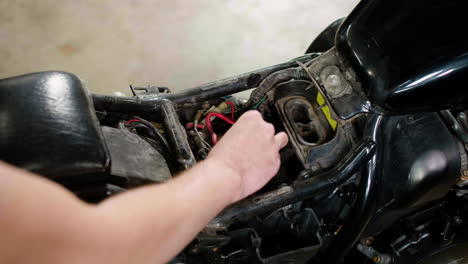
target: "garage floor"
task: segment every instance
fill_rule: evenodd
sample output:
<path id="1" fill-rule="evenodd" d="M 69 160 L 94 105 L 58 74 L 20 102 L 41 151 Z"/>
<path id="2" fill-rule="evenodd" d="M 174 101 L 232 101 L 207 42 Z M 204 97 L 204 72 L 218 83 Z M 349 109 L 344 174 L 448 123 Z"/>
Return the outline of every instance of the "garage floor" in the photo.
<path id="1" fill-rule="evenodd" d="M 288 1 L 272 0 L 147 0 L 117 1 L 103 0 L 99 1 L 57 0 L 1 0 L 0 8 L 0 78 L 31 72 L 50 70 L 62 70 L 74 73 L 86 81 L 90 90 L 96 93 L 109 93 L 120 91 L 129 94 L 128 84 L 168 86 L 175 90 L 196 86 L 204 83 L 282 62 L 302 54 L 315 36 L 332 21 L 349 13 L 358 1 L 354 0 L 292 0 Z"/>

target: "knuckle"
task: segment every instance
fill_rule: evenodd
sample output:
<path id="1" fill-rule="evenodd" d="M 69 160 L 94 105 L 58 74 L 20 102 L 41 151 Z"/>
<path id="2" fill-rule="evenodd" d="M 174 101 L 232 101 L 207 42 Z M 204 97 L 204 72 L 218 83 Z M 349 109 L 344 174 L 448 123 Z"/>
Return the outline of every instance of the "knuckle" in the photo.
<path id="1" fill-rule="evenodd" d="M 265 126 L 264 124 L 265 130 L 266 130 L 268 134 L 274 134 L 275 130 L 274 126 L 270 123 L 265 122 Z"/>
<path id="2" fill-rule="evenodd" d="M 254 110 L 249 110 L 251 111 L 247 111 L 243 116 L 248 119 L 255 119 L 261 117 L 261 115 L 258 111 Z"/>
<path id="3" fill-rule="evenodd" d="M 254 123 L 256 119 L 256 115 L 254 111 L 248 111 L 243 114 L 242 115 L 239 119 L 238 121 L 240 121 L 248 123 Z"/>

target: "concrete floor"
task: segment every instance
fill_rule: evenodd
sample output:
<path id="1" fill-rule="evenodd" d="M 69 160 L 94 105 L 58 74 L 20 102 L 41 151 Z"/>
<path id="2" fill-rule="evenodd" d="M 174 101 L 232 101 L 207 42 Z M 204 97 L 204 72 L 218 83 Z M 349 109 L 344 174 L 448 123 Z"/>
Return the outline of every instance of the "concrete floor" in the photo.
<path id="1" fill-rule="evenodd" d="M 167 86 L 175 90 L 187 88 L 285 61 L 301 55 L 316 35 L 331 22 L 348 14 L 356 4 L 358 0 L 291 0 L 287 1 L 273 0 L 152 0 L 113 1 L 43 0 L 1 0 L 0 8 L 0 78 L 31 72 L 50 70 L 61 70 L 75 73 L 85 81 L 92 92 L 109 94 L 118 91 L 129 94 L 128 85 L 156 85 Z"/>

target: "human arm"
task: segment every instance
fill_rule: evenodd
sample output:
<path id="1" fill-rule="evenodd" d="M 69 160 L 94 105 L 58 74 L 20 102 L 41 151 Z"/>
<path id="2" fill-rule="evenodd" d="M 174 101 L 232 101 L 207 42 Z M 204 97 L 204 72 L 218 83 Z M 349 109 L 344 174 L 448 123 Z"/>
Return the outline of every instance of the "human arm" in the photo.
<path id="1" fill-rule="evenodd" d="M 283 133 L 275 134 L 273 126 L 264 122 L 258 112 L 248 112 L 225 134 L 223 138 L 213 149 L 207 159 L 167 183 L 139 188 L 110 198 L 97 205 L 89 205 L 80 201 L 64 189 L 57 185 L 35 175 L 4 164 L 0 165 L 0 251 L 0 262 L 7 263 L 165 263 L 176 254 L 218 213 L 226 206 L 247 196 L 261 188 L 279 169 L 279 151 L 287 142 L 287 136 Z"/>

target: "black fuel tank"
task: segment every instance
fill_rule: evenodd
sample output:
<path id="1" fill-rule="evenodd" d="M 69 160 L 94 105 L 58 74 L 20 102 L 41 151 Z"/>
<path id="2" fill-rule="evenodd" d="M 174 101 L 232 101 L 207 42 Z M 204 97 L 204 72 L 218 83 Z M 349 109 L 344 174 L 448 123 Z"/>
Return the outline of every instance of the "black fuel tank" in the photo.
<path id="1" fill-rule="evenodd" d="M 336 37 L 336 48 L 342 60 L 353 68 L 362 84 L 365 92 L 375 107 L 385 111 L 404 113 L 423 111 L 435 111 L 468 105 L 468 31 L 466 15 L 468 8 L 468 1 L 464 0 L 363 0 L 359 4 L 347 18 L 338 31 Z"/>

